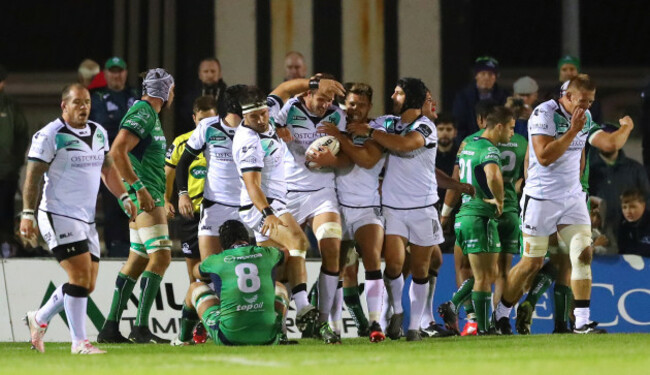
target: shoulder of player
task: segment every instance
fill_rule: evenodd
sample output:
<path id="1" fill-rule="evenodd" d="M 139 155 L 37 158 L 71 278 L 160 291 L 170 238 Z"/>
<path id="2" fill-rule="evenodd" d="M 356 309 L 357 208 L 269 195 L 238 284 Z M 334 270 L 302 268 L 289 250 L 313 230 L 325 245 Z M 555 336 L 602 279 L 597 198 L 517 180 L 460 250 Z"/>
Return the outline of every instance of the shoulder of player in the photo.
<path id="1" fill-rule="evenodd" d="M 194 130 L 187 132 L 180 135 L 175 138 L 174 139 L 172 143 L 173 145 L 178 146 L 183 143 L 184 143 L 190 138 L 194 131 Z"/>
<path id="2" fill-rule="evenodd" d="M 58 118 L 44 126 L 40 129 L 33 135 L 33 139 L 37 139 L 40 137 L 53 137 L 61 130 L 66 126 L 61 119 L 62 118 Z"/>
<path id="3" fill-rule="evenodd" d="M 281 108 L 285 104 L 283 100 L 279 96 L 272 94 L 270 95 L 268 95 L 266 99 L 267 105 L 267 106 L 272 107 L 277 105 L 278 106 Z"/>
<path id="4" fill-rule="evenodd" d="M 559 109 L 558 102 L 552 99 L 545 102 L 541 103 L 533 109 L 532 113 L 531 118 L 545 116 L 552 116 L 555 111 Z"/>
<path id="5" fill-rule="evenodd" d="M 259 142 L 260 138 L 259 133 L 248 127 L 240 125 L 236 130 L 233 139 L 233 150 L 237 148 L 240 144 L 241 145 Z"/>

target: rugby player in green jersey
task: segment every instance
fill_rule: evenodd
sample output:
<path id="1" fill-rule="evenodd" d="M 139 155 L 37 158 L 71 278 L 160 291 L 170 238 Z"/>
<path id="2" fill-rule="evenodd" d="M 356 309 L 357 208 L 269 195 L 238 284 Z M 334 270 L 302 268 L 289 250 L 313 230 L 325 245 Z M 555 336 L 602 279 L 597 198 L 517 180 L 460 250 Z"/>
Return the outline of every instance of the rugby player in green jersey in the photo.
<path id="1" fill-rule="evenodd" d="M 135 222 L 130 224 L 130 255 L 117 277 L 113 299 L 108 317 L 98 336 L 98 342 L 111 342 L 164 343 L 169 341 L 155 336 L 149 329 L 149 314 L 164 274 L 171 261 L 171 242 L 169 238 L 166 213 L 164 207 L 166 141 L 158 114 L 165 107 L 169 107 L 174 99 L 174 78 L 162 68 L 148 70 L 143 80 L 142 99 L 133 105 L 122 120 L 119 133 L 110 152 L 123 179 L 130 187 L 131 197 L 139 208 Z M 119 322 L 137 280 L 142 275 L 140 298 L 135 323 L 128 340 L 119 333 Z"/>
<path id="2" fill-rule="evenodd" d="M 487 334 L 489 326 L 489 315 L 491 296 L 491 286 L 497 278 L 497 265 L 501 248 L 496 218 L 502 214 L 504 209 L 504 184 L 501 168 L 501 155 L 496 145 L 500 143 L 507 144 L 514 133 L 514 120 L 511 110 L 498 106 L 487 118 L 487 125 L 483 135 L 470 140 L 459 154 L 460 180 L 465 183 L 471 183 L 476 191 L 474 198 L 464 194 L 460 210 L 456 217 L 455 230 L 458 243 L 468 257 L 475 280 L 471 297 L 476 314 L 479 334 Z"/>
<path id="3" fill-rule="evenodd" d="M 211 255 L 195 267 L 195 277 L 210 280 L 215 284 L 215 292 L 204 282 L 199 281 L 191 284 L 186 296 L 182 311 L 180 334 L 171 344 L 176 346 L 192 344 L 192 330 L 200 318 L 216 345 L 269 345 L 284 342 L 282 332 L 282 321 L 285 317 L 289 301 L 288 292 L 282 284 L 275 281 L 276 268 L 285 263 L 289 256 L 288 251 L 275 248 L 249 245 L 247 228 L 240 222 L 235 220 L 228 220 L 219 229 L 220 240 L 225 250 L 218 254 Z"/>

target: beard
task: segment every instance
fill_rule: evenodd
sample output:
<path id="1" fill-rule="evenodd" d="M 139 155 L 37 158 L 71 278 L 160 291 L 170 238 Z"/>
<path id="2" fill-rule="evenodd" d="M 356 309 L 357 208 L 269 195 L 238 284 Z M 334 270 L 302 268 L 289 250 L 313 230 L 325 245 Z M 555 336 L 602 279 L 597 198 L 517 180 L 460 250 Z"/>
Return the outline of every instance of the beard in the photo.
<path id="1" fill-rule="evenodd" d="M 392 112 L 394 115 L 398 115 L 401 114 L 402 104 L 399 103 L 395 101 L 393 101 L 392 104 Z"/>
<path id="2" fill-rule="evenodd" d="M 453 142 L 454 141 L 450 138 L 446 138 L 446 137 L 444 138 L 440 138 L 439 137 L 438 142 L 440 146 L 446 147 L 452 144 Z"/>

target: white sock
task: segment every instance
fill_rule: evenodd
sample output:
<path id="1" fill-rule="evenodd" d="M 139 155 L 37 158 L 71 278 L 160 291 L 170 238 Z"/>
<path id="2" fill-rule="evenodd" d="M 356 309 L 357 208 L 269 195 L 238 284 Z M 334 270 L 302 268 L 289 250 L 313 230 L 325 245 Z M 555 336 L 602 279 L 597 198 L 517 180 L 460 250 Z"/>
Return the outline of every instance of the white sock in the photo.
<path id="1" fill-rule="evenodd" d="M 437 279 L 437 276 L 429 276 L 429 281 L 428 283 L 429 287 L 428 291 L 425 305 L 421 320 L 420 321 L 420 327 L 424 329 L 428 327 L 430 323 L 435 322 L 435 319 L 433 315 L 433 301 Z"/>
<path id="2" fill-rule="evenodd" d="M 64 295 L 62 290 L 63 284 L 58 286 L 45 304 L 37 311 L 36 318 L 37 323 L 42 324 L 48 324 L 55 315 L 61 312 L 64 308 Z"/>
<path id="3" fill-rule="evenodd" d="M 308 295 L 307 291 L 301 291 L 294 294 L 293 297 L 296 307 L 296 311 L 298 312 L 302 310 L 305 306 L 309 305 L 308 296 Z"/>
<path id="4" fill-rule="evenodd" d="M 574 308 L 574 314 L 576 319 L 575 324 L 575 328 L 580 328 L 589 323 L 590 323 L 590 309 L 591 308 L 588 307 L 584 308 Z"/>
<path id="5" fill-rule="evenodd" d="M 342 285 L 339 281 L 340 284 L 337 288 L 335 296 L 330 313 L 329 318 L 329 322 L 331 327 L 334 332 L 340 335 L 342 328 L 342 318 L 343 296 L 343 292 Z"/>
<path id="6" fill-rule="evenodd" d="M 392 313 L 392 309 L 389 300 L 389 294 L 384 284 L 383 289 L 382 306 L 381 313 L 381 317 L 379 322 L 381 327 L 383 331 L 385 331 Z"/>
<path id="7" fill-rule="evenodd" d="M 86 314 L 88 297 L 75 297 L 65 294 L 64 297 L 64 307 L 67 317 L 73 345 L 87 339 L 86 332 Z"/>
<path id="8" fill-rule="evenodd" d="M 429 286 L 428 279 L 426 283 L 420 284 L 412 281 L 409 292 L 410 302 L 411 308 L 410 315 L 409 330 L 419 330 L 420 326 L 421 317 L 424 310 L 427 299 L 427 294 Z"/>
<path id="9" fill-rule="evenodd" d="M 496 319 L 497 321 L 504 317 L 510 318 L 510 314 L 512 309 L 512 307 L 507 307 L 500 301 L 497 306 L 496 311 Z"/>
<path id="10" fill-rule="evenodd" d="M 396 279 L 392 279 L 385 277 L 384 281 L 387 291 L 390 303 L 393 309 L 393 314 L 398 314 L 403 313 L 402 300 L 402 294 L 404 285 L 404 281 L 403 274 L 400 274 Z"/>
<path id="11" fill-rule="evenodd" d="M 378 322 L 381 320 L 382 307 L 382 303 L 385 295 L 383 282 L 380 278 L 375 280 L 365 280 L 365 289 L 367 308 L 368 308 L 369 322 L 371 323 L 375 321 Z"/>
<path id="12" fill-rule="evenodd" d="M 319 299 L 318 297 L 319 321 L 322 322 L 326 322 L 333 305 L 337 289 L 339 279 L 338 275 L 334 276 L 326 274 L 321 271 L 319 275 L 318 283 Z"/>

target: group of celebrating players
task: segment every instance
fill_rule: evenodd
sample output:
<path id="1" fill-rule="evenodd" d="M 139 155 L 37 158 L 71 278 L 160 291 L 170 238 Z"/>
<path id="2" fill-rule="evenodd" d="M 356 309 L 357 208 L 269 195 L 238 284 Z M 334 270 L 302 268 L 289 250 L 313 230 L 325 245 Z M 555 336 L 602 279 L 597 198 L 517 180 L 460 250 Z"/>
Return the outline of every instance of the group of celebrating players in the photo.
<path id="1" fill-rule="evenodd" d="M 180 333 L 171 344 L 184 346 L 209 335 L 215 343 L 226 345 L 259 345 L 287 342 L 286 313 L 292 298 L 296 307 L 296 326 L 330 344 L 341 342 L 342 280 L 344 272 L 354 284 L 359 256 L 364 266 L 367 325 L 362 331 L 373 343 L 405 336 L 407 341 L 419 341 L 425 336 L 443 336 L 458 332 L 457 310 L 464 305 L 476 322 L 476 334 L 510 334 L 509 310 L 532 285 L 548 251 L 557 257 L 565 274 L 556 279 L 570 286 L 575 296 L 575 333 L 601 332 L 589 318 L 591 238 L 587 198 L 580 183 L 584 168 L 584 147 L 587 142 L 599 148 L 621 148 L 633 125 L 629 117 L 622 119 L 619 131 L 606 134 L 592 121 L 588 111 L 596 91 L 588 75 L 580 75 L 565 84 L 563 97 L 538 105 L 529 122 L 529 142 L 514 133 L 514 118 L 509 108 L 493 107 L 480 119 L 482 130 L 466 138 L 459 150 L 454 178 L 435 168 L 438 137 L 433 119 L 431 94 L 423 82 L 415 78 L 400 78 L 392 95 L 393 114 L 371 119 L 372 87 L 362 83 L 341 84 L 322 75 L 284 82 L 268 95 L 255 86 L 235 85 L 226 90 L 227 113 L 218 115 L 213 97 L 197 98 L 194 108 L 195 131 L 179 136 L 168 149 L 158 115 L 174 98 L 174 78 L 162 68 L 149 70 L 143 80 L 141 97 L 123 118 L 117 138 L 110 147 L 102 125 L 89 121 L 90 95 L 82 85 L 68 85 L 62 93 L 62 116 L 35 133 L 29 154 L 20 234 L 28 239 L 36 235 L 36 225 L 69 278 L 38 311 L 26 313 L 33 347 L 43 352 L 43 337 L 51 317 L 65 309 L 72 337 L 72 352 L 82 354 L 105 353 L 88 342 L 84 324 L 88 294 L 94 289 L 99 259 L 99 243 L 94 223 L 95 202 L 100 176 L 130 217 L 130 256 L 117 276 L 110 312 L 97 340 L 101 343 L 167 343 L 148 329 L 150 310 L 172 256 L 167 220 L 177 212 L 170 202 L 175 186 L 178 193 L 178 212 L 184 217 L 182 249 L 186 256 L 190 286 L 183 304 Z M 438 245 L 444 241 L 443 228 L 461 195 L 463 200 L 455 221 L 458 292 L 438 309 L 449 331 L 434 323 L 432 301 L 442 256 Z M 322 257 L 315 305 L 309 302 L 305 261 L 309 243 L 303 227 L 312 228 Z M 139 277 L 141 289 L 135 324 L 127 339 L 119 332 L 119 321 Z M 402 298 L 405 275 L 410 274 L 410 321 L 404 335 Z M 309 147 L 326 135 L 335 138 L 341 151 Z M 448 189 L 440 220 L 435 204 L 439 199 L 437 187 Z M 45 176 L 42 200 L 35 215 L 40 177 Z M 529 329 L 533 310 L 522 311 L 523 327 Z M 521 252 L 523 258 L 511 270 L 512 254 Z M 490 317 L 493 283 L 496 287 L 492 324 Z M 522 185 L 521 214 L 517 200 Z M 341 106 L 335 103 L 336 96 L 345 98 Z"/>

